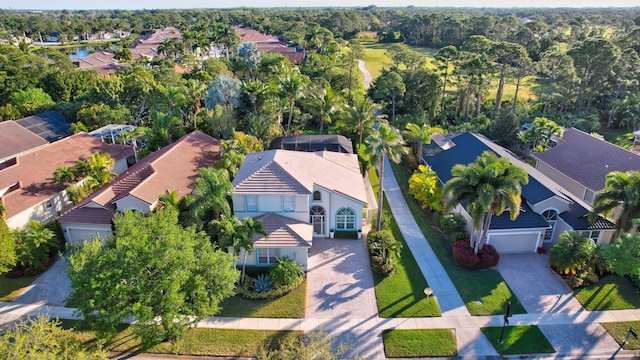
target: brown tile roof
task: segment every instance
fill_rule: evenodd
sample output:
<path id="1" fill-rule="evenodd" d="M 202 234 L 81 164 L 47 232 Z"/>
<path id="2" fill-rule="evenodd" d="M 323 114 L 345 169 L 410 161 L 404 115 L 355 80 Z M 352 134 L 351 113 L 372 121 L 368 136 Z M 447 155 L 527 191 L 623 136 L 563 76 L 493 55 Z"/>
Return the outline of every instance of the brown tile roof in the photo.
<path id="1" fill-rule="evenodd" d="M 254 235 L 254 245 L 256 248 L 273 247 L 310 247 L 313 235 L 313 229 L 311 224 L 302 222 L 273 213 L 268 213 L 255 218 L 261 221 L 264 229 L 268 234 L 267 238 L 260 234 Z"/>
<path id="2" fill-rule="evenodd" d="M 48 142 L 22 126 L 11 120 L 0 122 L 0 161 L 30 150 L 46 145 Z"/>
<path id="3" fill-rule="evenodd" d="M 313 190 L 314 185 L 345 195 L 363 203 L 367 203 L 364 181 L 359 169 L 357 155 L 324 151 L 320 152 L 303 152 L 284 150 L 269 150 L 261 152 L 248 154 L 233 182 L 236 194 L 310 194 Z"/>
<path id="4" fill-rule="evenodd" d="M 609 172 L 616 171 L 626 172 L 631 170 L 640 171 L 640 155 L 590 135 L 577 129 L 572 128 L 564 131 L 562 141 L 552 148 L 544 152 L 534 153 L 533 157 L 547 164 L 591 190 L 596 191 L 604 189 L 606 176 Z"/>
<path id="5" fill-rule="evenodd" d="M 99 190 L 84 200 L 60 217 L 60 222 L 68 223 L 72 222 L 91 223 L 96 223 L 96 218 L 93 213 L 83 215 L 88 207 L 97 205 L 109 210 L 112 215 L 115 211 L 115 202 L 120 199 L 129 195 L 133 196 L 151 205 L 164 193 L 168 190 L 176 190 L 180 199 L 193 191 L 195 179 L 199 177 L 199 168 L 211 166 L 219 158 L 220 150 L 220 141 L 198 131 L 194 131 L 171 144 L 146 156 L 118 177 L 115 181 Z"/>
<path id="6" fill-rule="evenodd" d="M 0 190 L 20 182 L 19 188 L 2 196 L 7 211 L 6 215 L 9 218 L 41 202 L 63 190 L 64 186 L 54 184 L 53 172 L 60 167 L 67 167 L 75 165 L 78 160 L 87 158 L 97 152 L 110 154 L 113 159 L 117 161 L 133 154 L 131 147 L 122 145 L 107 144 L 85 133 L 78 133 L 17 157 L 17 163 L 4 169 L 0 170 Z"/>

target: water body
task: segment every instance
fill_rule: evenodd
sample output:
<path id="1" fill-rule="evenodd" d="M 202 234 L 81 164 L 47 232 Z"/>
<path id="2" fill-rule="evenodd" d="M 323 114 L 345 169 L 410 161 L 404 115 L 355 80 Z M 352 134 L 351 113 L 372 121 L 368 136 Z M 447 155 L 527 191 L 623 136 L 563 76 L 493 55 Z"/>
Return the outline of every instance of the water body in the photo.
<path id="1" fill-rule="evenodd" d="M 62 52 L 68 55 L 70 59 L 81 59 L 87 56 L 96 49 L 95 47 L 91 46 L 82 46 L 80 47 L 75 47 L 71 48 L 61 49 L 61 53 Z"/>

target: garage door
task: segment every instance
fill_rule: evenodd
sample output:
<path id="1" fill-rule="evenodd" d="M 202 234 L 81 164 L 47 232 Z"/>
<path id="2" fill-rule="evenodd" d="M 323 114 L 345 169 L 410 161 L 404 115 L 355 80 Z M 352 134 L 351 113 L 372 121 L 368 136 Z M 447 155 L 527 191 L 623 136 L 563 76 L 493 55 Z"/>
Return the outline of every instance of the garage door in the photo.
<path id="1" fill-rule="evenodd" d="M 491 235 L 489 239 L 488 243 L 494 246 L 499 253 L 518 253 L 533 252 L 535 251 L 538 237 L 538 233 L 522 233 L 520 234 Z"/>
<path id="2" fill-rule="evenodd" d="M 91 229 L 67 229 L 68 233 L 68 241 L 70 245 L 75 245 L 99 236 L 104 240 L 106 236 L 111 234 L 111 231 L 107 230 Z"/>

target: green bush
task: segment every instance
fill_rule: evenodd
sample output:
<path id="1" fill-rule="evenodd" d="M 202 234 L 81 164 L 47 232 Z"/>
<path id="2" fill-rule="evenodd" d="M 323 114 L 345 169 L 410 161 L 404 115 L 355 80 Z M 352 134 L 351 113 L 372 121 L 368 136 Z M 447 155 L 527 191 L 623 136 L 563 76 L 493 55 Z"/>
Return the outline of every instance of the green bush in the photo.
<path id="1" fill-rule="evenodd" d="M 292 259 L 286 258 L 279 258 L 276 266 L 272 267 L 270 271 L 270 275 L 274 282 L 276 287 L 280 287 L 289 285 L 297 282 L 304 277 L 304 270 L 301 265 L 296 262 Z"/>
<path id="2" fill-rule="evenodd" d="M 12 235 L 16 245 L 17 266 L 21 268 L 38 268 L 47 262 L 60 248 L 61 243 L 54 232 L 41 223 L 30 219 L 29 225 L 22 229 L 14 231 Z"/>
<path id="3" fill-rule="evenodd" d="M 469 240 L 469 235 L 466 229 L 466 221 L 462 215 L 457 213 L 453 213 L 444 215 L 439 212 L 434 215 L 434 221 L 439 229 L 443 232 L 449 236 L 450 240 L 454 243 L 459 240 Z"/>
<path id="4" fill-rule="evenodd" d="M 297 282 L 287 285 L 279 287 L 271 291 L 256 293 L 250 289 L 255 279 L 248 277 L 243 285 L 236 288 L 236 293 L 246 299 L 251 300 L 257 300 L 272 299 L 277 298 L 283 296 L 287 294 L 298 287 L 304 280 L 304 276 L 299 278 Z"/>
<path id="5" fill-rule="evenodd" d="M 392 233 L 388 230 L 381 230 L 379 231 L 372 231 L 367 234 L 368 247 L 371 258 L 374 271 L 384 276 L 393 275 L 397 268 L 395 258 L 400 256 L 402 244 L 395 239 Z"/>
<path id="6" fill-rule="evenodd" d="M 556 271 L 562 274 L 569 274 L 574 275 L 585 266 L 594 258 L 596 247 L 595 243 L 592 239 L 586 238 L 582 238 L 580 232 L 575 231 L 571 232 L 565 231 L 560 237 L 560 241 L 553 246 L 549 253 L 549 263 Z"/>

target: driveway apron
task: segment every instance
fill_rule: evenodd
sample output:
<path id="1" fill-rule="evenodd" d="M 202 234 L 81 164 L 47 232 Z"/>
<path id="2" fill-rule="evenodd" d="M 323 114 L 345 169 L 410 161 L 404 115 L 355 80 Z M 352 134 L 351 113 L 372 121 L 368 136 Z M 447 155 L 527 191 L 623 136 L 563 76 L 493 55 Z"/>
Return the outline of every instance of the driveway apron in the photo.
<path id="1" fill-rule="evenodd" d="M 58 258 L 56 262 L 47 270 L 42 274 L 17 297 L 14 301 L 18 303 L 29 304 L 42 304 L 58 306 L 65 306 L 65 298 L 71 293 L 71 283 L 65 271 L 67 267 L 66 259 Z"/>
<path id="2" fill-rule="evenodd" d="M 315 238 L 309 254 L 306 319 L 312 319 L 318 323 L 320 329 L 328 332 L 335 339 L 334 344 L 343 344 L 349 351 L 346 355 L 348 359 L 354 355 L 359 355 L 367 359 L 384 359 L 384 351 L 380 331 L 373 328 L 368 329 L 361 327 L 365 322 L 377 319 L 377 306 L 374 289 L 374 285 L 365 240 L 361 239 L 335 239 Z"/>

